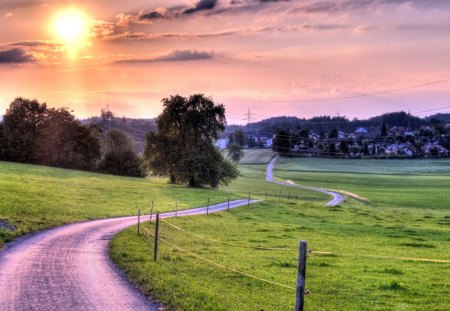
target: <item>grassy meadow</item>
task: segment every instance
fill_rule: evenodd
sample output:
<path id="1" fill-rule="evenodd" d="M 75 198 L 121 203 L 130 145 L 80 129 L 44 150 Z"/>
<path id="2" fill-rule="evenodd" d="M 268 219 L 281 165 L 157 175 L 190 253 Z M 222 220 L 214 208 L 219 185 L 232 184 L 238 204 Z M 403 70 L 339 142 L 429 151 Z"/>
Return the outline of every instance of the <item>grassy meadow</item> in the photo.
<path id="1" fill-rule="evenodd" d="M 270 162 L 275 153 L 270 149 L 244 149 L 243 151 L 243 155 L 239 162 L 241 163 L 239 164 L 265 164 Z"/>
<path id="2" fill-rule="evenodd" d="M 282 199 L 269 195 L 269 200 L 258 204 L 208 216 L 200 216 L 166 220 L 185 231 L 181 231 L 165 222 L 161 223 L 161 237 L 172 245 L 161 243 L 159 261 L 155 263 L 152 258 L 153 241 L 151 236 L 137 236 L 134 229 L 125 230 L 111 242 L 110 251 L 112 258 L 145 292 L 164 302 L 169 310 L 291 310 L 294 305 L 298 240 L 305 239 L 313 252 L 308 258 L 306 287 L 312 293 L 306 297 L 306 310 L 448 310 L 450 306 L 450 199 L 448 193 L 450 178 L 447 161 L 413 161 L 389 162 L 354 161 L 350 164 L 330 159 L 287 159 L 279 162 L 274 173 L 277 178 L 293 180 L 300 184 L 313 185 L 355 193 L 368 199 L 370 203 L 349 198 L 339 207 L 325 207 L 328 196 L 310 191 L 297 190 L 298 201 Z M 241 165 L 242 176 L 224 191 L 247 190 L 260 193 L 267 188 L 270 193 L 295 189 L 264 183 L 265 165 Z M 264 279 L 260 280 L 219 267 L 211 262 Z M 146 224 L 147 232 L 154 232 L 153 224 Z M 427 261 L 413 259 L 432 259 Z"/>
<path id="3" fill-rule="evenodd" d="M 169 185 L 166 179 L 155 178 L 147 179 L 122 177 L 31 165 L 0 162 L 0 220 L 6 221 L 18 228 L 14 232 L 0 227 L 0 247 L 15 237 L 41 229 L 77 221 L 137 214 L 139 208 L 145 210 L 149 208 L 152 201 L 154 201 L 156 211 L 163 211 L 174 210 L 178 199 L 178 209 L 204 206 L 210 197 L 211 204 L 224 201 L 228 196 L 226 192 L 207 189 L 189 189 L 183 186 Z M 237 198 L 236 194 L 231 199 Z"/>
<path id="4" fill-rule="evenodd" d="M 161 237 L 172 245 L 161 242 L 159 261 L 153 262 L 153 240 L 150 235 L 137 236 L 135 228 L 125 230 L 114 238 L 110 245 L 110 256 L 144 292 L 164 302 L 169 310 L 291 310 L 294 304 L 298 240 L 305 239 L 313 252 L 308 256 L 307 289 L 312 293 L 306 297 L 306 310 L 448 310 L 450 305 L 450 198 L 448 191 L 450 184 L 450 160 L 418 160 L 397 161 L 380 160 L 303 159 L 280 159 L 273 174 L 280 180 L 292 180 L 299 184 L 316 186 L 354 193 L 370 201 L 365 202 L 348 197 L 345 203 L 336 207 L 326 207 L 329 196 L 321 193 L 265 183 L 266 164 L 240 165 L 241 176 L 227 187 L 218 190 L 192 189 L 168 184 L 166 179 L 148 179 L 130 178 L 38 166 L 0 162 L 0 218 L 17 227 L 15 231 L 0 228 L 0 245 L 18 236 L 41 229 L 81 220 L 136 214 L 138 208 L 147 209 L 153 199 L 157 211 L 173 210 L 178 198 L 178 209 L 204 206 L 208 197 L 212 203 L 225 201 L 232 192 L 231 199 L 251 196 L 265 201 L 250 206 L 210 215 L 170 219 L 160 224 Z M 263 155 L 247 153 L 261 163 L 267 162 Z M 154 225 L 146 223 L 144 227 L 150 234 L 154 229 Z M 433 259 L 428 261 L 412 259 Z"/>

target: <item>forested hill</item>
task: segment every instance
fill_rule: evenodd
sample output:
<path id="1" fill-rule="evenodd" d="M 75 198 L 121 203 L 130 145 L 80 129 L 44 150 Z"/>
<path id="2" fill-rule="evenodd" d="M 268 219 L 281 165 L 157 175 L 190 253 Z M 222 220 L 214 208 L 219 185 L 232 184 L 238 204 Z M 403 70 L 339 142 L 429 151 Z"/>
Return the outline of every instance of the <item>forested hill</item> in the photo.
<path id="1" fill-rule="evenodd" d="M 402 127 L 414 130 L 418 129 L 422 126 L 428 125 L 434 122 L 450 123 L 450 114 L 438 114 L 423 118 L 417 117 L 405 112 L 392 112 L 366 119 L 356 119 L 350 120 L 345 117 L 318 116 L 309 119 L 290 116 L 285 116 L 275 117 L 267 119 L 241 127 L 245 132 L 257 132 L 261 134 L 272 134 L 276 133 L 278 129 L 297 131 L 298 129 L 305 128 L 316 131 L 329 131 L 333 129 L 338 129 L 345 132 L 352 132 L 361 127 L 369 129 L 380 129 L 384 121 L 387 127 Z M 235 130 L 236 126 L 232 125 L 227 128 L 227 132 Z"/>

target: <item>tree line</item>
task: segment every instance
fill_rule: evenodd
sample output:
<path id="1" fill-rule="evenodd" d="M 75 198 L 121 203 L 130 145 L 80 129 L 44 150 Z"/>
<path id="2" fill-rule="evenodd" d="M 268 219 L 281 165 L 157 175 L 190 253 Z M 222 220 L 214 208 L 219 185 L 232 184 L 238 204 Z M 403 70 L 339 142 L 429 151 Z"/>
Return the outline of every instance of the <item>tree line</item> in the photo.
<path id="1" fill-rule="evenodd" d="M 81 124 L 68 108 L 49 108 L 45 103 L 17 97 L 8 108 L 0 125 L 0 160 L 36 164 L 138 177 L 149 175 L 169 177 L 171 183 L 186 184 L 192 187 L 210 186 L 214 188 L 227 183 L 239 175 L 236 166 L 222 155 L 214 145 L 214 141 L 225 128 L 226 124 L 224 106 L 215 104 L 213 100 L 201 94 L 197 94 L 186 98 L 178 95 L 163 99 L 164 110 L 156 121 L 156 131 L 147 133 L 145 139 L 145 149 L 142 155 L 136 155 L 134 142 L 128 135 L 118 128 L 103 127 L 99 123 Z M 110 112 L 102 111 L 101 120 L 109 120 L 115 116 Z"/>

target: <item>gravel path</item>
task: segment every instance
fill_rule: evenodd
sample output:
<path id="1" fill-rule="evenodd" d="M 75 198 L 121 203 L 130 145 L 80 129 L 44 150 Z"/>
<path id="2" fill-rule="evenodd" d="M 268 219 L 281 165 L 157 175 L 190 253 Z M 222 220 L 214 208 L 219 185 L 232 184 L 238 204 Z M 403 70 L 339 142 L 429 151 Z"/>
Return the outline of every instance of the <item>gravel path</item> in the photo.
<path id="1" fill-rule="evenodd" d="M 330 206 L 334 206 L 338 205 L 344 201 L 345 199 L 346 198 L 342 195 L 338 193 L 324 189 L 314 187 L 297 185 L 293 183 L 289 183 L 285 182 L 277 181 L 273 179 L 273 169 L 277 160 L 278 160 L 278 156 L 275 156 L 270 162 L 267 168 L 266 177 L 266 181 L 286 186 L 293 187 L 310 190 L 319 192 L 327 194 L 333 197 L 334 198 L 325 205 Z"/>
<path id="2" fill-rule="evenodd" d="M 47 230 L 19 239 L 15 242 L 8 244 L 4 250 L 0 252 L 0 311 L 15 310 L 75 310 L 79 311 L 88 310 L 115 310 L 119 311 L 134 310 L 159 310 L 159 306 L 145 297 L 132 285 L 126 279 L 110 260 L 108 252 L 108 245 L 113 236 L 124 229 L 137 223 L 137 216 L 83 222 L 67 225 Z M 188 216 L 206 213 L 206 208 L 199 208 L 190 210 L 178 212 L 178 216 Z M 209 207 L 210 213 L 224 210 L 228 208 L 227 202 Z M 238 200 L 230 202 L 230 208 L 248 205 L 248 200 Z M 175 213 L 165 213 L 160 216 L 164 218 L 175 216 Z M 257 202 L 252 199 L 251 203 Z"/>

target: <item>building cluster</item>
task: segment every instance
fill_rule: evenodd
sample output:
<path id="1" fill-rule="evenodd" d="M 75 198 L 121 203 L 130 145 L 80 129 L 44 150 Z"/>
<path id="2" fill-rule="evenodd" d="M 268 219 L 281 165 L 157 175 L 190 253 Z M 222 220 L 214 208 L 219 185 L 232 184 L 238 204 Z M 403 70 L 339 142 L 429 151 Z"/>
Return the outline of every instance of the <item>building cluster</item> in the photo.
<path id="1" fill-rule="evenodd" d="M 416 130 L 399 127 L 393 127 L 389 129 L 383 134 L 379 130 L 360 127 L 353 132 L 347 133 L 338 130 L 334 130 L 327 133 L 310 132 L 307 138 L 299 138 L 293 135 L 288 138 L 292 144 L 288 154 L 295 155 L 322 156 L 379 157 L 448 157 L 450 146 L 450 127 L 437 129 L 432 127 L 426 126 Z M 279 137 L 279 144 L 276 140 L 276 146 L 284 145 L 282 143 L 285 137 Z"/>
<path id="2" fill-rule="evenodd" d="M 303 130 L 297 134 L 287 132 L 275 134 L 271 137 L 267 135 L 247 135 L 243 148 L 271 148 L 285 155 L 298 156 L 328 156 L 351 157 L 448 157 L 450 146 L 450 125 L 441 127 L 424 126 L 416 130 L 400 127 L 394 127 L 386 129 L 358 127 L 352 132 L 346 132 L 336 129 L 326 132 Z M 229 137 L 217 140 L 216 145 L 221 149 L 226 149 L 230 143 Z"/>

